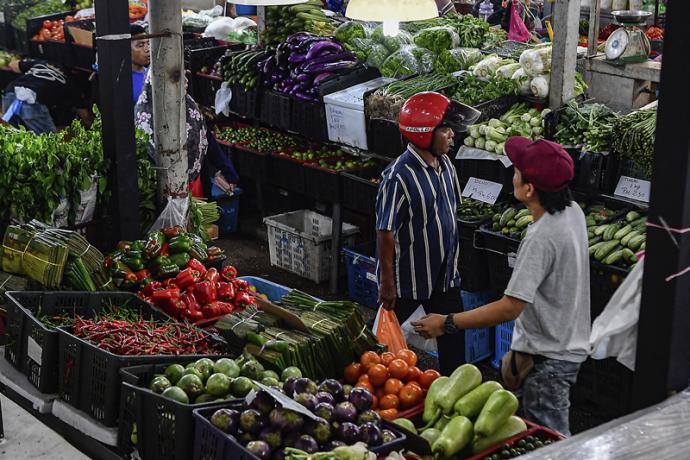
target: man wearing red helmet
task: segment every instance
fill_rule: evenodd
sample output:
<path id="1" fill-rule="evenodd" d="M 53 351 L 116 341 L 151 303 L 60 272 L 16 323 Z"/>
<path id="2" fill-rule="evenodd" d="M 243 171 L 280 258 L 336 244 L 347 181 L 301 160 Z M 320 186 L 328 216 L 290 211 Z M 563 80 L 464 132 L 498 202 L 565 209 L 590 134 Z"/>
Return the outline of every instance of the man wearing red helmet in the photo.
<path id="1" fill-rule="evenodd" d="M 510 352 L 504 356 L 501 370 L 508 389 L 522 388 L 522 406 L 527 418 L 569 436 L 569 389 L 575 382 L 580 365 L 588 356 L 590 328 L 590 298 L 588 237 L 584 213 L 572 199 L 568 186 L 574 175 L 573 160 L 560 145 L 544 140 L 534 142 L 527 138 L 513 137 L 506 142 L 505 151 L 515 167 L 514 196 L 528 208 L 534 219 L 520 245 L 513 273 L 503 297 L 497 301 L 471 311 L 446 316 L 430 315 L 413 324 L 420 335 L 431 337 L 453 334 L 462 329 L 487 327 L 514 320 L 515 324 Z"/>
<path id="2" fill-rule="evenodd" d="M 446 154 L 453 144 L 454 131 L 461 132 L 478 117 L 479 113 L 468 107 L 451 101 L 439 93 L 428 92 L 415 95 L 405 102 L 400 114 L 399 123 L 400 131 L 410 143 L 406 151 L 383 172 L 376 205 L 377 228 L 377 244 L 379 256 L 378 278 L 381 304 L 387 309 L 394 309 L 401 324 L 422 304 L 426 311 L 448 314 L 457 311 L 460 298 L 460 279 L 457 267 L 458 251 L 458 236 L 456 224 L 456 205 L 460 195 L 460 189 L 454 166 Z M 440 338 L 438 342 L 439 358 L 442 372 L 449 375 L 464 359 L 464 334 Z"/>

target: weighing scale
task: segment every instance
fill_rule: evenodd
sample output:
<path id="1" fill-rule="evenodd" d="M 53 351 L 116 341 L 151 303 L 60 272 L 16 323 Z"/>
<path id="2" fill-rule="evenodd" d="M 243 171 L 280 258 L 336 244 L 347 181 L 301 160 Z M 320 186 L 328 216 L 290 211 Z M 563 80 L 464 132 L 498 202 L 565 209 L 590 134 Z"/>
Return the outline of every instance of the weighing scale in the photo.
<path id="1" fill-rule="evenodd" d="M 651 48 L 650 43 L 646 36 L 639 26 L 645 24 L 647 19 L 652 13 L 644 11 L 628 10 L 621 10 L 611 12 L 616 24 L 623 26 L 613 32 L 607 40 L 605 46 L 605 55 L 608 62 L 613 65 L 624 65 L 634 63 L 638 63 L 647 61 Z"/>

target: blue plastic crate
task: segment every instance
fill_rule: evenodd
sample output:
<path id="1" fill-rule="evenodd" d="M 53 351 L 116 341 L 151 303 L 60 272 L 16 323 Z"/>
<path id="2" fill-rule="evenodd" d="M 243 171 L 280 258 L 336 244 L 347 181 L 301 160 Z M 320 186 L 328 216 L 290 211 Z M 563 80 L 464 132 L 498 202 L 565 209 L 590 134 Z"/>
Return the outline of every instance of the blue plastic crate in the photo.
<path id="1" fill-rule="evenodd" d="M 362 305 L 375 309 L 377 308 L 378 296 L 378 289 L 376 273 L 375 242 L 371 242 L 358 245 L 352 248 L 343 248 L 342 252 L 345 256 L 348 276 L 348 290 L 350 299 Z"/>
<path id="2" fill-rule="evenodd" d="M 244 276 L 239 278 L 246 281 L 251 285 L 255 287 L 258 293 L 265 294 L 271 302 L 277 302 L 281 301 L 283 297 L 289 293 L 291 289 L 287 287 L 262 278 L 250 276 Z"/>
<path id="3" fill-rule="evenodd" d="M 481 329 L 467 329 L 464 331 L 465 335 L 465 363 L 476 363 L 488 358 L 492 355 L 491 338 L 491 328 L 483 328 Z M 477 292 L 461 291 L 461 295 L 463 303 L 464 311 L 469 311 L 487 304 L 492 300 L 490 292 Z M 438 353 L 428 353 L 434 357 L 438 357 Z"/>
<path id="4" fill-rule="evenodd" d="M 465 329 L 465 363 L 476 363 L 490 357 L 492 353 L 491 340 L 491 328 L 484 328 L 480 329 Z M 462 301 L 463 301 L 464 311 L 469 311 L 487 304 L 491 301 L 491 296 L 489 292 L 475 292 L 461 291 Z"/>
<path id="5" fill-rule="evenodd" d="M 239 197 L 242 193 L 241 188 L 236 188 L 234 195 L 230 196 L 223 193 L 224 198 L 217 199 L 217 203 L 219 208 L 220 217 L 218 221 L 219 233 L 220 236 L 225 236 L 231 234 L 236 233 L 238 229 L 239 217 Z M 217 187 L 214 183 L 213 187 Z M 212 191 L 212 197 L 214 194 Z"/>
<path id="6" fill-rule="evenodd" d="M 497 369 L 499 369 L 501 365 L 501 361 L 503 357 L 510 349 L 512 341 L 512 337 L 515 321 L 509 321 L 509 322 L 498 324 L 495 329 L 495 353 L 494 360 L 492 360 L 492 366 Z"/>

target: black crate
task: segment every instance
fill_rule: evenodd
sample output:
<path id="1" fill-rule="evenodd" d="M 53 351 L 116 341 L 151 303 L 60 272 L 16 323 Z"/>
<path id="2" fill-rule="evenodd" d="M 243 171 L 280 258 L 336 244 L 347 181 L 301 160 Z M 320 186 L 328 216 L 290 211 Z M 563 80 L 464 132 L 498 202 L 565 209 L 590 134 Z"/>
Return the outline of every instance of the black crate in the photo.
<path id="1" fill-rule="evenodd" d="M 597 316 L 600 315 L 617 289 L 629 273 L 627 269 L 604 264 L 595 260 L 591 260 L 590 267 L 590 304 L 591 320 L 594 321 Z"/>
<path id="2" fill-rule="evenodd" d="M 217 46 L 217 40 L 213 37 L 202 37 L 198 38 L 197 37 L 193 38 L 183 39 L 184 61 L 184 65 L 186 69 L 191 69 L 191 60 L 192 52 L 198 50 L 211 48 Z M 193 71 L 197 71 L 199 69 L 192 69 Z"/>
<path id="3" fill-rule="evenodd" d="M 589 359 L 581 365 L 572 394 L 573 399 L 578 408 L 585 409 L 603 421 L 607 421 L 623 415 L 629 412 L 632 393 L 632 382 L 634 373 L 613 358 L 607 358 L 602 360 Z"/>
<path id="4" fill-rule="evenodd" d="M 72 328 L 57 328 L 60 335 L 59 342 L 59 398 L 71 405 L 85 412 L 104 425 L 110 427 L 116 426 L 120 408 L 121 378 L 119 372 L 121 368 L 153 363 L 169 363 L 184 360 L 195 360 L 201 358 L 201 355 L 177 356 L 173 355 L 129 356 L 121 356 L 113 354 L 99 348 L 92 344 L 73 335 Z"/>
<path id="5" fill-rule="evenodd" d="M 305 194 L 305 181 L 306 176 L 305 165 L 310 162 L 298 160 L 291 157 L 277 153 L 272 153 L 268 158 L 267 176 L 269 183 L 283 189 L 301 194 Z"/>
<path id="6" fill-rule="evenodd" d="M 490 283 L 487 252 L 475 247 L 475 233 L 483 223 L 488 220 L 468 221 L 457 219 L 459 242 L 459 248 L 458 267 L 461 278 L 461 286 L 462 290 L 472 292 L 486 291 L 490 288 Z"/>
<path id="7" fill-rule="evenodd" d="M 72 66 L 71 56 L 66 41 L 59 42 L 54 40 L 36 41 L 30 39 L 39 32 L 45 20 L 49 20 L 53 21 L 63 19 L 69 15 L 74 15 L 77 11 L 66 11 L 27 19 L 27 24 L 26 31 L 16 30 L 15 39 L 19 41 L 19 36 L 25 34 L 22 38 L 26 43 L 29 55 L 34 58 L 42 59 L 68 66 Z"/>
<path id="8" fill-rule="evenodd" d="M 291 124 L 290 119 L 292 115 L 292 100 L 291 96 L 271 90 L 264 90 L 262 94 L 260 105 L 260 118 L 262 122 L 274 127 L 285 130 L 289 130 Z"/>
<path id="9" fill-rule="evenodd" d="M 298 133 L 311 140 L 320 141 L 328 141 L 327 123 L 325 111 L 325 105 L 321 102 L 313 102 L 305 101 L 294 98 L 291 105 L 292 106 L 290 121 L 289 130 Z"/>
<path id="10" fill-rule="evenodd" d="M 319 85 L 318 92 L 320 99 L 327 95 L 377 78 L 381 76 L 380 72 L 376 68 L 360 67 L 344 74 L 339 74 L 324 81 Z"/>
<path id="11" fill-rule="evenodd" d="M 376 199 L 380 183 L 372 181 L 372 179 L 379 179 L 384 166 L 380 166 L 367 168 L 357 171 L 347 171 L 342 173 L 342 204 L 345 208 L 368 215 L 372 215 L 375 213 Z"/>
<path id="12" fill-rule="evenodd" d="M 266 173 L 269 161 L 269 154 L 244 147 L 239 145 L 234 147 L 236 163 L 240 175 L 249 178 L 257 180 L 263 180 Z"/>
<path id="13" fill-rule="evenodd" d="M 374 118 L 367 120 L 367 143 L 369 150 L 382 155 L 393 158 L 400 156 L 406 149 L 407 142 L 405 142 L 400 132 L 398 124 L 389 120 Z"/>
<path id="14" fill-rule="evenodd" d="M 322 167 L 317 164 L 304 164 L 305 176 L 305 195 L 321 203 L 326 203 L 339 202 L 341 198 L 342 187 L 342 177 L 339 171 L 334 170 Z"/>
<path id="15" fill-rule="evenodd" d="M 575 175 L 570 187 L 574 190 L 590 194 L 594 194 L 610 192 L 615 188 L 617 180 L 619 176 L 618 172 L 619 168 L 618 161 L 613 155 L 605 153 L 584 152 L 578 148 L 566 148 L 566 150 L 573 159 L 575 171 Z"/>
<path id="16" fill-rule="evenodd" d="M 94 32 L 95 28 L 95 20 L 80 20 L 65 23 L 65 36 L 69 50 L 71 54 L 71 61 L 74 67 L 76 67 L 87 70 L 91 70 L 96 61 L 96 44 L 95 35 L 93 35 L 90 45 L 75 43 L 74 39 L 70 33 L 70 29 L 80 29 Z"/>
<path id="17" fill-rule="evenodd" d="M 153 364 L 129 367 L 120 370 L 122 381 L 120 404 L 120 415 L 118 429 L 118 446 L 126 455 L 136 448 L 142 459 L 147 460 L 157 459 L 164 460 L 185 460 L 192 457 L 194 439 L 191 435 L 194 431 L 194 419 L 192 413 L 194 409 L 227 405 L 229 402 L 211 402 L 199 404 L 185 404 L 162 396 L 145 388 L 155 375 L 163 373 L 169 364 Z M 132 442 L 132 431 L 135 426 L 137 443 Z M 184 365 L 195 360 L 188 359 L 175 362 Z"/>
<path id="18" fill-rule="evenodd" d="M 21 364 L 21 369 L 31 383 L 42 393 L 56 393 L 58 389 L 58 332 L 46 326 L 35 317 L 40 312 L 47 315 L 53 315 L 67 313 L 73 316 L 78 315 L 85 318 L 89 318 L 110 305 L 124 305 L 139 310 L 142 314 L 164 320 L 168 317 L 153 310 L 150 305 L 130 293 L 46 292 L 24 291 L 7 293 L 8 302 L 14 305 L 14 311 L 18 311 L 23 317 L 22 347 L 25 351 Z"/>
<path id="19" fill-rule="evenodd" d="M 14 49 L 14 34 L 12 29 L 9 23 L 5 22 L 0 22 L 0 48 L 9 50 Z"/>
<path id="20" fill-rule="evenodd" d="M 4 348 L 4 353 L 5 359 L 17 369 L 21 371 L 22 364 L 24 360 L 26 344 L 23 325 L 25 318 L 19 307 L 12 302 L 7 301 L 5 306 L 6 310 L 6 342 Z"/>
<path id="21" fill-rule="evenodd" d="M 473 177 L 492 181 L 503 185 L 501 192 L 503 194 L 511 194 L 513 189 L 512 181 L 514 174 L 514 166 L 505 167 L 502 162 L 494 160 L 468 159 L 460 159 L 454 160 L 460 184 L 464 187 L 472 176 Z"/>
<path id="22" fill-rule="evenodd" d="M 518 102 L 518 96 L 505 96 L 478 104 L 473 107 L 481 112 L 479 119 L 474 123 L 480 123 L 494 118 L 498 118 L 510 109 L 514 104 Z"/>
<path id="23" fill-rule="evenodd" d="M 198 72 L 195 75 L 195 99 L 198 103 L 207 107 L 214 107 L 216 94 L 223 82 L 223 78 Z"/>
<path id="24" fill-rule="evenodd" d="M 193 413 L 195 420 L 194 460 L 259 460 L 259 457 L 252 454 L 233 437 L 226 434 L 212 424 L 209 419 L 218 407 L 195 409 Z M 383 428 L 392 431 L 396 436 L 395 440 L 377 447 L 368 448 L 382 458 L 394 450 L 398 450 L 406 443 L 406 435 L 394 424 L 384 420 L 382 424 Z M 229 403 L 221 407 L 239 410 L 244 406 L 240 403 Z"/>
<path id="25" fill-rule="evenodd" d="M 240 116 L 252 119 L 258 118 L 260 109 L 260 101 L 261 93 L 259 88 L 250 89 L 248 90 L 238 83 L 232 85 L 232 98 L 229 104 L 229 110 L 234 113 Z"/>
<path id="26" fill-rule="evenodd" d="M 474 244 L 478 248 L 485 251 L 488 266 L 490 287 L 493 293 L 503 295 L 512 274 L 514 265 L 520 242 L 516 240 L 499 233 L 489 230 L 487 224 L 483 224 L 475 233 L 476 240 Z"/>

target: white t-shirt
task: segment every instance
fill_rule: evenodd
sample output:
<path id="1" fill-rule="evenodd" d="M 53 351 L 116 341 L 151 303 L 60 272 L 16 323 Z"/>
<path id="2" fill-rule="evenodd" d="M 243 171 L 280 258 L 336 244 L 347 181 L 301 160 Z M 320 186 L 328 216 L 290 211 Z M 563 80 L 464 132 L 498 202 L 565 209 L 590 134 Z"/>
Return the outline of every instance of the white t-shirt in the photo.
<path id="1" fill-rule="evenodd" d="M 526 235 L 519 248 L 513 273 L 506 290 L 505 295 L 527 302 L 526 307 L 516 321 L 511 349 L 555 359 L 573 362 L 583 362 L 588 356 L 590 331 L 591 327 L 588 237 L 584 213 L 576 202 L 563 211 L 552 215 L 547 213 L 529 227 Z"/>

